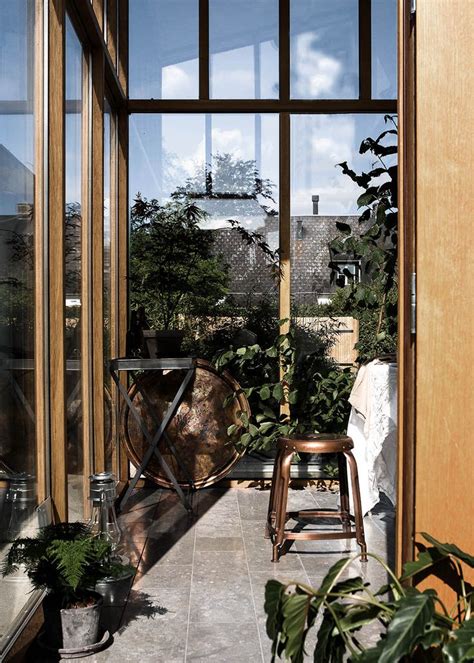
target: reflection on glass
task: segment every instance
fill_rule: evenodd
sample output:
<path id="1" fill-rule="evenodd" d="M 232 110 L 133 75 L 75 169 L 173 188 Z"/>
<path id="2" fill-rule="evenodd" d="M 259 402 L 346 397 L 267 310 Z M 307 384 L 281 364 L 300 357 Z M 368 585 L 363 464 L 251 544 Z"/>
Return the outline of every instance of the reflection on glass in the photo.
<path id="1" fill-rule="evenodd" d="M 0 413 L 0 560 L 4 555 L 10 541 L 19 535 L 33 535 L 38 522 L 35 510 L 37 498 L 35 419 L 35 364 L 34 345 L 35 323 L 34 234 L 35 220 L 34 197 L 35 160 L 34 143 L 35 138 L 33 109 L 34 105 L 32 82 L 34 73 L 33 30 L 36 6 L 33 1 L 0 2 Z M 19 571 L 11 578 L 0 578 L 0 651 L 9 627 L 29 599 L 30 583 Z M 14 114 L 7 114 L 12 105 L 15 109 Z"/>
<path id="2" fill-rule="evenodd" d="M 112 142 L 115 136 L 112 114 L 109 102 L 105 98 L 104 103 L 104 216 L 103 239 L 104 243 L 103 250 L 104 265 L 103 300 L 104 326 L 104 426 L 105 452 L 105 471 L 113 471 L 112 422 L 111 378 L 108 368 L 108 363 L 111 358 L 111 346 L 112 342 L 111 331 L 111 233 L 112 215 L 115 210 L 115 205 L 112 199 L 115 189 L 112 180 L 114 174 L 113 165 L 111 161 L 112 151 Z"/>
<path id="3" fill-rule="evenodd" d="M 82 404 L 80 363 L 81 355 L 81 306 L 82 302 L 81 283 L 82 180 L 82 65 L 83 53 L 81 43 L 68 17 L 66 23 L 66 106 L 65 129 L 66 161 L 65 184 L 66 203 L 65 216 L 65 259 L 66 317 L 65 322 L 66 344 L 67 436 L 68 497 L 69 503 L 69 520 L 75 520 L 83 516 L 83 487 L 82 482 L 84 466 L 83 451 Z"/>
<path id="4" fill-rule="evenodd" d="M 129 81 L 130 97 L 136 98 L 174 99 L 198 98 L 198 0 L 131 0 L 129 10 Z"/>
<path id="5" fill-rule="evenodd" d="M 358 44 L 358 0 L 292 0 L 290 6 L 290 93 L 292 98 L 298 99 L 343 98 L 350 99 L 359 97 Z"/>
<path id="6" fill-rule="evenodd" d="M 151 327 L 157 329 L 181 328 L 185 333 L 185 350 L 209 358 L 243 326 L 251 326 L 250 316 L 258 310 L 276 332 L 278 283 L 275 279 L 278 243 L 277 189 L 278 177 L 278 118 L 274 115 L 165 115 L 132 115 L 130 133 L 130 201 L 158 199 L 153 213 L 159 227 L 152 242 L 143 223 L 143 202 L 132 208 L 131 245 L 131 309 L 143 307 Z M 199 209 L 195 221 L 190 223 L 183 218 L 181 206 L 192 203 Z"/>
<path id="7" fill-rule="evenodd" d="M 345 114 L 341 115 L 292 115 L 291 122 L 291 280 L 292 301 L 297 310 L 301 306 L 313 306 L 326 301 L 337 285 L 345 285 L 351 273 L 356 280 L 360 275 L 359 265 L 351 263 L 349 257 L 343 273 L 344 283 L 330 283 L 329 254 L 328 243 L 339 233 L 335 222 L 343 222 L 351 225 L 356 224 L 360 214 L 356 200 L 363 191 L 337 165 L 346 160 L 356 172 L 368 172 L 373 166 L 373 155 L 359 153 L 360 143 L 367 137 L 376 138 L 382 131 L 394 128 L 385 124 L 383 114 Z M 383 161 L 388 165 L 392 165 L 393 157 L 386 157 Z"/>
<path id="8" fill-rule="evenodd" d="M 210 92 L 212 98 L 229 98 L 266 99 L 278 97 L 278 0 L 210 0 L 209 10 L 210 50 Z"/>
<path id="9" fill-rule="evenodd" d="M 372 97 L 376 99 L 395 99 L 397 94 L 397 0 L 372 0 Z"/>
<path id="10" fill-rule="evenodd" d="M 31 0 L 17 0 L 13 2 L 2 2 L 0 8 L 0 32 L 1 36 L 0 59 L 0 99 L 8 101 L 31 100 L 32 96 L 34 68 L 32 64 L 34 55 L 33 50 L 34 43 L 32 21 L 34 21 L 34 7 L 35 3 Z"/>

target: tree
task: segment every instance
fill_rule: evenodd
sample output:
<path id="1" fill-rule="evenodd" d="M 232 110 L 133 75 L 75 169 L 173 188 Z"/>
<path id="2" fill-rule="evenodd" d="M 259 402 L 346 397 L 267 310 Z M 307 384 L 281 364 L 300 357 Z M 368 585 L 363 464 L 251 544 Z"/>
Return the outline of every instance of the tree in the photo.
<path id="1" fill-rule="evenodd" d="M 213 254 L 214 234 L 199 227 L 207 215 L 193 202 L 174 200 L 162 205 L 155 199 L 147 200 L 138 194 L 131 211 L 130 258 L 130 295 L 132 308 L 144 306 L 149 321 L 155 326 L 166 329 L 179 325 L 181 316 L 191 314 L 198 315 L 215 310 L 228 292 L 228 268 L 220 257 Z"/>
<path id="2" fill-rule="evenodd" d="M 269 179 L 261 179 L 255 161 L 235 158 L 229 153 L 216 153 L 212 158 L 212 164 L 204 164 L 197 168 L 195 175 L 188 177 L 184 185 L 177 188 L 173 195 L 176 198 L 189 197 L 194 199 L 205 198 L 210 199 L 257 200 L 266 214 L 273 216 L 277 215 L 277 210 L 269 204 L 276 204 L 273 195 L 274 183 Z"/>

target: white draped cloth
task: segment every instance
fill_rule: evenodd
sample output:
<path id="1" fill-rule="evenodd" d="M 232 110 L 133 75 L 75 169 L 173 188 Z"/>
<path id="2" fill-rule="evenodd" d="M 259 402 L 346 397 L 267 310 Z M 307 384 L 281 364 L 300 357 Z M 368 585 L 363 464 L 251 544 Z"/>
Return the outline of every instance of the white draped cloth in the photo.
<path id="1" fill-rule="evenodd" d="M 349 400 L 352 406 L 347 432 L 354 442 L 353 454 L 357 462 L 363 515 L 367 513 L 380 501 L 380 490 L 384 493 L 395 506 L 396 499 L 397 427 L 397 364 L 374 360 L 359 369 Z"/>

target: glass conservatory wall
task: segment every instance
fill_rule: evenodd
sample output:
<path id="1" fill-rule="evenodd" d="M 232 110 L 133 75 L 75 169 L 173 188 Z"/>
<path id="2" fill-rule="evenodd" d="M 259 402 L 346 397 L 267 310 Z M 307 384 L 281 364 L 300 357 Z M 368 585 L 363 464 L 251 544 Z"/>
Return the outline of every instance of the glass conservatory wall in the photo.
<path id="1" fill-rule="evenodd" d="M 66 73 L 65 180 L 66 201 L 65 214 L 65 281 L 66 295 L 65 306 L 66 362 L 67 422 L 68 503 L 70 521 L 82 517 L 84 500 L 83 487 L 84 459 L 83 450 L 84 434 L 82 416 L 82 367 L 81 363 L 82 351 L 82 267 L 83 207 L 83 78 L 83 47 L 71 22 L 67 17 L 66 22 Z"/>
<path id="2" fill-rule="evenodd" d="M 131 308 L 145 306 L 152 328 L 177 326 L 186 330 L 185 349 L 210 360 L 221 346 L 227 330 L 252 311 L 273 320 L 275 329 L 278 312 L 278 281 L 271 269 L 278 260 L 278 132 L 277 115 L 237 114 L 217 115 L 134 114 L 130 123 L 130 199 L 132 207 L 130 248 L 131 264 Z M 132 206 L 137 199 L 156 199 L 165 206 L 177 201 L 192 203 L 202 212 L 194 230 L 188 227 L 187 236 L 179 221 L 175 221 L 176 237 L 167 237 L 154 252 L 157 285 L 153 292 L 144 292 L 135 279 L 135 267 L 144 257 L 136 235 L 141 219 Z M 195 274 L 188 274 L 189 287 L 174 311 L 169 310 L 158 284 L 166 280 L 172 289 L 172 299 L 181 297 L 177 287 L 183 267 L 195 262 Z M 247 243 L 249 236 L 258 234 L 274 253 L 273 259 L 254 242 Z M 255 172 L 267 183 L 263 192 L 256 188 Z M 163 319 L 163 309 L 169 313 L 169 319 Z"/>
<path id="3" fill-rule="evenodd" d="M 2 37 L 0 53 L 0 401 L 1 405 L 0 428 L 0 561 L 4 559 L 10 541 L 15 537 L 32 533 L 39 522 L 35 508 L 40 497 L 38 486 L 41 470 L 38 465 L 35 385 L 39 358 L 35 353 L 35 332 L 41 322 L 35 311 L 36 273 L 36 236 L 35 179 L 38 167 L 35 139 L 39 139 L 35 113 L 39 100 L 35 77 L 38 56 L 35 52 L 35 24 L 41 17 L 36 14 L 35 1 L 19 0 L 13 3 L 0 3 L 0 22 Z M 0 578 L 0 655 L 9 626 L 18 616 L 30 597 L 30 583 L 20 573 L 8 578 Z"/>

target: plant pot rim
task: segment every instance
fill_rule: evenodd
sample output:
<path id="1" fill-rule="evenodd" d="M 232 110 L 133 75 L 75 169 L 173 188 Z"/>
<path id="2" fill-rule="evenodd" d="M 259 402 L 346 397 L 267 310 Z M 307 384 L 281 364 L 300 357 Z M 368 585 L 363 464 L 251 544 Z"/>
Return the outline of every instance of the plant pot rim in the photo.
<path id="1" fill-rule="evenodd" d="M 61 613 L 63 610 L 70 611 L 86 611 L 97 606 L 102 607 L 103 601 L 102 595 L 94 590 L 88 590 L 86 594 L 85 593 L 85 598 L 89 597 L 94 599 L 95 602 L 91 605 L 78 608 L 79 607 L 60 608 Z M 48 593 L 44 598 L 45 601 L 52 603 L 56 601 L 59 603 L 62 601 L 62 595 L 58 595 L 54 593 Z"/>
<path id="2" fill-rule="evenodd" d="M 130 578 L 134 576 L 136 572 L 134 568 L 133 570 L 130 569 L 123 573 L 119 576 L 108 576 L 96 582 L 96 587 L 105 584 L 110 584 L 114 582 L 119 582 Z"/>
<path id="3" fill-rule="evenodd" d="M 81 658 L 100 651 L 105 648 L 111 642 L 111 634 L 107 629 L 101 628 L 99 633 L 100 640 L 96 643 L 77 648 L 72 648 L 68 649 L 55 647 L 48 644 L 45 640 L 45 635 L 44 631 L 41 631 L 38 637 L 38 643 L 41 648 L 54 654 L 58 654 L 63 658 Z"/>

